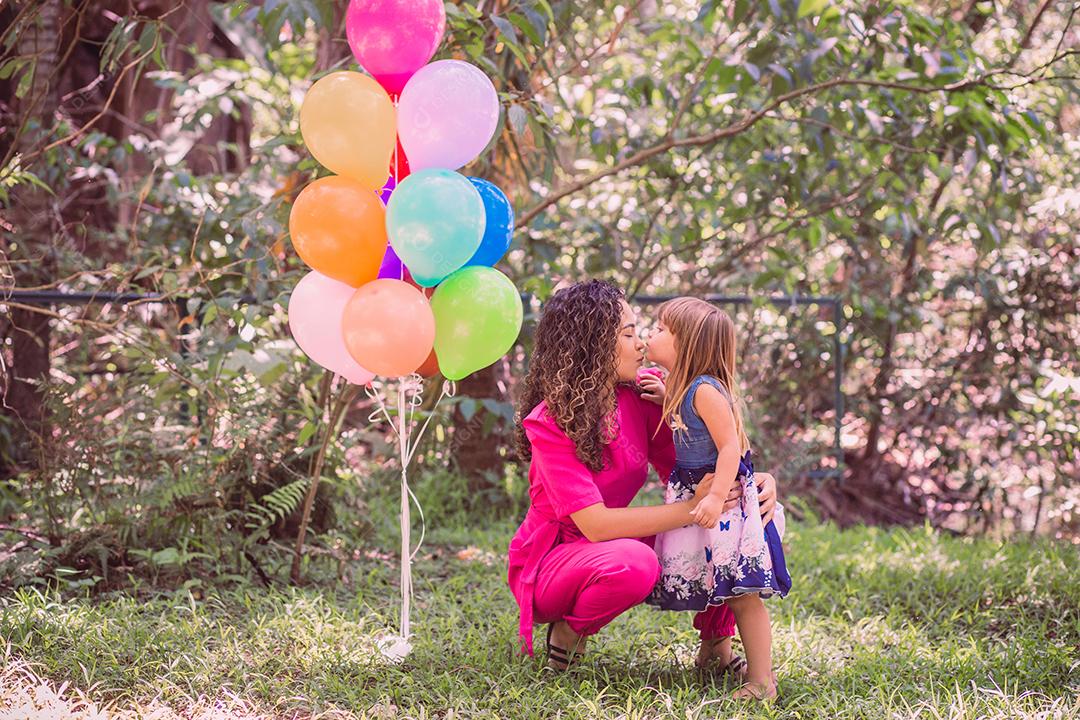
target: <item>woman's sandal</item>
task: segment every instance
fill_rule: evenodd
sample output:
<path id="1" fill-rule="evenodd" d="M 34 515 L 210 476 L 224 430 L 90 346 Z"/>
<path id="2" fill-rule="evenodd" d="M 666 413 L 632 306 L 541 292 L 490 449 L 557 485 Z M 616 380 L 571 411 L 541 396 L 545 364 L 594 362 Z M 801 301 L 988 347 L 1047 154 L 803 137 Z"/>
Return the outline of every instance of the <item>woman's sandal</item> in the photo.
<path id="1" fill-rule="evenodd" d="M 551 640 L 554 627 L 554 623 L 548 625 L 546 644 L 546 648 L 548 660 L 548 666 L 555 670 L 562 671 L 566 671 L 569 667 L 572 660 L 579 661 L 584 654 L 583 652 L 576 652 L 572 653 L 565 649 L 553 645 Z"/>

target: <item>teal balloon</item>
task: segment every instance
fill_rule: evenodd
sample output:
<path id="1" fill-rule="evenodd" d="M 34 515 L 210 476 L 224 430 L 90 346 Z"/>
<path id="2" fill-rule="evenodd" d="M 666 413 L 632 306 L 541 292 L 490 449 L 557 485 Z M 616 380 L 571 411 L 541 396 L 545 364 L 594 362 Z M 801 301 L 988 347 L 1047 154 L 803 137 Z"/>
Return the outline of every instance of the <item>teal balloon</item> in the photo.
<path id="1" fill-rule="evenodd" d="M 436 290 L 430 302 L 436 321 L 436 330 L 434 347 L 441 373 L 450 380 L 459 380 L 478 370 L 493 364 L 511 348 L 519 335 L 523 319 L 523 307 L 520 294 L 510 279 L 494 268 L 483 266 L 468 266 L 456 272 L 442 282 Z"/>
<path id="2" fill-rule="evenodd" d="M 481 245 L 486 225 L 484 204 L 481 195 L 469 180 L 457 172 L 443 169 L 429 169 L 412 173 L 398 184 L 388 203 L 386 214 L 387 230 L 392 248 L 408 269 L 416 283 L 425 287 L 433 287 L 467 263 Z"/>

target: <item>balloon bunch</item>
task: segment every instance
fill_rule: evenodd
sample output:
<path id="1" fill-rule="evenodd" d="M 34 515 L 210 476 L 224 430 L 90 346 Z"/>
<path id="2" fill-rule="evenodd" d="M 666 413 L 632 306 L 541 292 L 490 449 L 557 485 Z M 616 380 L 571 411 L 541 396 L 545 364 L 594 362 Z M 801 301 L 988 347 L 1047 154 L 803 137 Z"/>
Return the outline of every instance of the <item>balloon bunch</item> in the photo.
<path id="1" fill-rule="evenodd" d="M 300 281 L 289 302 L 289 322 L 296 341 L 313 361 L 357 384 L 367 384 L 376 376 L 442 375 L 456 381 L 495 362 L 510 349 L 520 330 L 523 312 L 519 293 L 510 279 L 492 267 L 510 248 L 514 213 L 505 194 L 495 184 L 455 172 L 483 152 L 497 129 L 500 107 L 492 81 L 477 67 L 454 59 L 427 64 L 442 39 L 446 20 L 441 0 L 352 0 L 346 16 L 347 38 L 359 64 L 372 75 L 349 71 L 334 72 L 316 81 L 307 93 L 300 112 L 301 134 L 313 156 L 336 175 L 319 178 L 303 189 L 292 207 L 289 223 L 293 246 L 312 272 Z"/>
<path id="2" fill-rule="evenodd" d="M 406 422 L 407 408 L 417 407 L 418 378 L 442 373 L 448 380 L 442 395 L 452 394 L 452 383 L 499 360 L 511 347 L 520 331 L 524 311 L 519 293 L 510 279 L 492 267 L 509 249 L 515 220 L 507 195 L 490 182 L 456 172 L 486 149 L 498 127 L 500 104 L 492 81 L 477 67 L 455 59 L 429 63 L 446 30 L 443 0 L 350 0 L 346 18 L 347 39 L 357 61 L 368 74 L 343 70 L 321 77 L 308 91 L 300 111 L 301 136 L 314 158 L 335 175 L 319 178 L 303 189 L 291 209 L 289 228 L 295 250 L 312 271 L 298 283 L 289 301 L 289 324 L 297 344 L 313 361 L 356 384 L 365 386 L 398 437 L 401 463 L 402 598 L 401 631 L 384 653 L 397 660 L 409 652 L 410 532 L 407 468 L 419 439 L 410 442 L 411 424 Z M 398 379 L 398 423 L 394 423 L 377 388 L 371 385 L 376 375 Z"/>

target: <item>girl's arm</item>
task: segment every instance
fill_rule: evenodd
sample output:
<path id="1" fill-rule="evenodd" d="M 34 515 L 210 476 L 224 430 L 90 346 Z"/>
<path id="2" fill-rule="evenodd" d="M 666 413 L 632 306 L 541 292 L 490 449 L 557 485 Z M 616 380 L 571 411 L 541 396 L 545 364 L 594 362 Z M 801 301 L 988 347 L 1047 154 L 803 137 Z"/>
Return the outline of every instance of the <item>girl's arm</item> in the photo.
<path id="1" fill-rule="evenodd" d="M 740 456 L 740 444 L 731 406 L 724 394 L 710 384 L 704 383 L 697 388 L 694 399 L 694 408 L 705 424 L 718 451 L 718 455 L 715 467 L 715 478 L 710 492 L 693 511 L 692 515 L 699 525 L 709 528 L 715 527 L 724 510 L 724 504 L 737 475 Z"/>

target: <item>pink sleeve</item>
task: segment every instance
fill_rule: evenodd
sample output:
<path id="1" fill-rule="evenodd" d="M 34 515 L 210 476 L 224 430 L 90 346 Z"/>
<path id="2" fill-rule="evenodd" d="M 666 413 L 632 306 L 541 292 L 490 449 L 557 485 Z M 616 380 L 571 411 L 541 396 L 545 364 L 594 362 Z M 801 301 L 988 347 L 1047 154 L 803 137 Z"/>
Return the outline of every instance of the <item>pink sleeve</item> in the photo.
<path id="1" fill-rule="evenodd" d="M 573 442 L 547 417 L 537 418 L 527 418 L 523 423 L 532 447 L 532 463 L 556 514 L 562 518 L 587 507 L 604 501 L 595 483 L 592 472 L 577 458 Z"/>
<path id="2" fill-rule="evenodd" d="M 650 463 L 656 471 L 661 481 L 666 484 L 675 464 L 675 451 L 672 432 L 668 424 L 662 421 L 662 409 L 656 404 L 646 400 L 640 401 L 644 407 L 644 412 L 648 442 L 648 458 Z"/>

